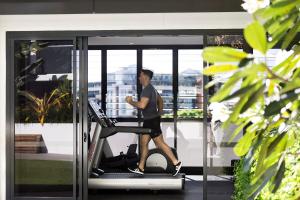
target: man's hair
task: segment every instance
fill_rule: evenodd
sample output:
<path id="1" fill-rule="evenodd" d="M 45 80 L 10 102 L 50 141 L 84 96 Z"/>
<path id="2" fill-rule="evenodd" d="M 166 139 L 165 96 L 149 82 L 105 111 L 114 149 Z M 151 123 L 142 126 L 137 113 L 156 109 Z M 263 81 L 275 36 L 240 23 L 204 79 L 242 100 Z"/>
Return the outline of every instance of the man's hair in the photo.
<path id="1" fill-rule="evenodd" d="M 150 80 L 151 80 L 153 76 L 153 72 L 151 70 L 145 69 L 143 69 L 140 71 L 150 78 Z"/>

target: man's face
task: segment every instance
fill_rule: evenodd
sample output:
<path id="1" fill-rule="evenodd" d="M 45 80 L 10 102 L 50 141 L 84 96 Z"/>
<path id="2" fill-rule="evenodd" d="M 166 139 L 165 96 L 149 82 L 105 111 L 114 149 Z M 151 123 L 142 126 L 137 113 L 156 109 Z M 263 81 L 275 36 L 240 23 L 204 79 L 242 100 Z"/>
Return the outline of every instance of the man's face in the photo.
<path id="1" fill-rule="evenodd" d="M 139 78 L 140 84 L 142 84 L 143 85 L 146 81 L 148 79 L 148 75 L 147 77 L 143 72 L 141 72 Z"/>

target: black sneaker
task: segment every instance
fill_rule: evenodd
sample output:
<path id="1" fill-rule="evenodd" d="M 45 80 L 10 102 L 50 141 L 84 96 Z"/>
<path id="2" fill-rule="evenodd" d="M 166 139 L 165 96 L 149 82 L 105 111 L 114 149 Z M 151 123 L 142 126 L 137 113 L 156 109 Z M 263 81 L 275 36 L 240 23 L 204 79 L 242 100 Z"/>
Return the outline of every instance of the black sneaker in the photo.
<path id="1" fill-rule="evenodd" d="M 144 171 L 143 171 L 138 167 L 133 169 L 129 168 L 128 169 L 129 171 L 136 174 L 143 175 L 144 175 Z"/>
<path id="2" fill-rule="evenodd" d="M 179 161 L 175 166 L 175 173 L 174 171 L 173 176 L 175 176 L 179 173 L 182 166 L 182 163 Z"/>

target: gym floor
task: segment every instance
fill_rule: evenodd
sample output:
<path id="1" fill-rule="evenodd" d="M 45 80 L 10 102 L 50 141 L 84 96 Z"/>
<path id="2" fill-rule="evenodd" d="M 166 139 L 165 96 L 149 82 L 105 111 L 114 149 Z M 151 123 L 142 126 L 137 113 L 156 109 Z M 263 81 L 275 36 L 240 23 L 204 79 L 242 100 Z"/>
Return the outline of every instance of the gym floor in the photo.
<path id="1" fill-rule="evenodd" d="M 99 191 L 91 190 L 89 193 L 89 200 L 97 200 L 101 199 L 110 200 L 143 200 L 170 200 L 168 199 L 177 200 L 202 200 L 203 192 L 203 181 L 193 181 L 187 180 L 185 186 L 185 190 L 183 191 L 134 191 L 108 191 L 110 190 L 103 191 Z M 209 180 L 207 186 L 208 200 L 230 200 L 233 192 L 233 182 L 229 180 L 224 179 L 222 180 Z"/>

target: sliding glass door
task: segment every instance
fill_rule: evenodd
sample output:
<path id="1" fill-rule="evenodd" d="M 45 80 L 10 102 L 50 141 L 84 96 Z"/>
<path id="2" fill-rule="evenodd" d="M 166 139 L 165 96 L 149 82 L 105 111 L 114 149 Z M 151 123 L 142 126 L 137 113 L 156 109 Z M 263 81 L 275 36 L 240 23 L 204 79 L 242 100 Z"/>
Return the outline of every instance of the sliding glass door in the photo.
<path id="1" fill-rule="evenodd" d="M 139 111 L 125 104 L 124 97 L 130 95 L 138 99 L 141 91 L 141 86 L 138 82 L 138 76 L 141 69 L 150 69 L 154 71 L 153 83 L 164 99 L 164 113 L 162 126 L 167 143 L 176 149 L 184 164 L 182 171 L 187 173 L 201 175 L 203 169 L 204 181 L 203 195 L 208 191 L 208 199 L 212 199 L 215 194 L 209 191 L 210 184 L 216 184 L 213 179 L 206 182 L 208 174 L 214 178 L 232 173 L 232 164 L 237 158 L 232 151 L 234 143 L 228 144 L 228 135 L 219 129 L 220 122 L 213 119 L 211 109 L 218 109 L 208 105 L 208 97 L 218 90 L 218 85 L 210 91 L 204 91 L 203 86 L 208 82 L 202 73 L 204 66 L 201 56 L 203 47 L 208 46 L 225 45 L 230 46 L 235 45 L 243 47 L 244 41 L 240 35 L 213 35 L 205 34 L 204 45 L 191 45 L 141 46 L 101 47 L 92 50 L 88 49 L 87 37 L 69 37 L 67 32 L 63 37 L 47 37 L 47 33 L 36 33 L 34 37 L 24 37 L 20 34 L 10 34 L 8 39 L 7 74 L 7 169 L 7 195 L 9 199 L 87 199 L 88 184 L 87 167 L 88 136 L 87 101 L 89 97 L 98 101 L 110 117 L 116 118 L 123 124 L 137 125 L 141 117 Z M 124 151 L 116 142 L 114 154 Z M 227 77 L 211 77 L 220 80 L 220 86 Z M 120 142 L 120 137 L 109 140 Z M 137 139 L 129 136 L 130 142 Z M 122 144 L 126 143 L 125 138 L 121 138 Z"/>
<path id="2" fill-rule="evenodd" d="M 205 107 L 207 115 L 206 138 L 206 142 L 205 146 L 206 150 L 206 162 L 207 166 L 206 170 L 207 180 L 207 199 L 209 200 L 230 198 L 233 191 L 233 185 L 231 182 L 234 180 L 229 176 L 233 174 L 234 163 L 239 159 L 234 153 L 233 149 L 238 139 L 242 136 L 243 132 L 241 131 L 233 141 L 230 141 L 231 134 L 237 126 L 231 125 L 226 129 L 222 129 L 222 124 L 228 113 L 236 104 L 238 100 L 234 99 L 233 100 L 229 100 L 218 103 L 208 103 L 207 107 Z M 219 34 L 213 35 L 207 35 L 206 40 L 207 46 L 227 46 L 243 50 L 243 49 L 247 48 L 243 36 L 238 34 Z M 221 74 L 209 77 L 210 81 L 214 81 L 217 83 L 206 92 L 206 99 L 208 99 L 217 92 L 219 91 L 222 86 L 232 75 L 231 73 Z M 222 195 L 219 194 L 221 191 Z"/>
<path id="3" fill-rule="evenodd" d="M 84 129 L 83 122 L 84 117 L 80 111 L 83 107 L 83 97 L 80 92 L 83 82 L 79 82 L 84 78 L 84 73 L 80 73 L 84 67 L 84 62 L 80 60 L 84 57 L 82 46 L 83 42 L 78 46 L 76 38 L 70 37 L 50 39 L 46 37 L 28 38 L 18 38 L 9 39 L 9 52 L 10 58 L 7 65 L 8 75 L 8 93 L 7 97 L 8 107 L 7 115 L 10 120 L 8 131 L 8 160 L 7 164 L 9 184 L 7 196 L 11 199 L 81 199 L 83 195 L 82 184 L 83 142 Z"/>

